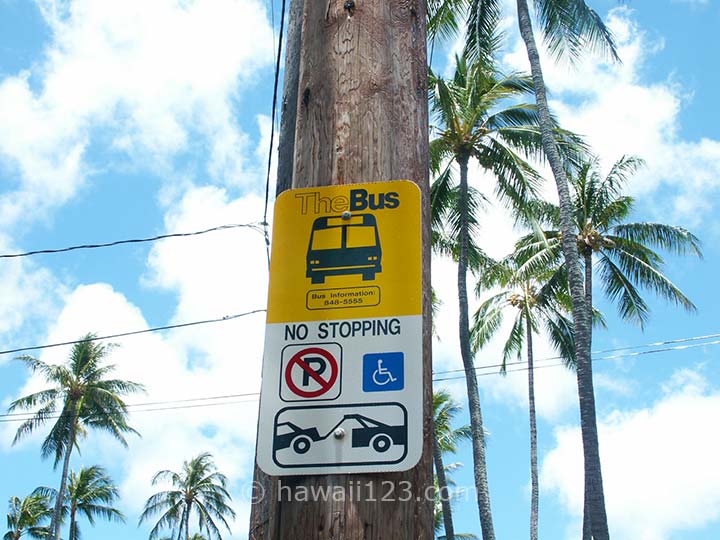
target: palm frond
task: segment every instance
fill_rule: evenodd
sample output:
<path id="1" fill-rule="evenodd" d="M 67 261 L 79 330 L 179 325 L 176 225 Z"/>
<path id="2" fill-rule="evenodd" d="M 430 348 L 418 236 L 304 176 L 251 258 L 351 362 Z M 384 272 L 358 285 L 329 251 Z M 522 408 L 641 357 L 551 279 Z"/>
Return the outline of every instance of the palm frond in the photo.
<path id="1" fill-rule="evenodd" d="M 536 195 L 541 180 L 539 174 L 511 148 L 499 140 L 491 138 L 481 147 L 477 149 L 475 156 L 483 167 L 492 171 L 497 180 L 495 192 L 499 199 L 512 204 L 516 208 L 520 208 Z"/>
<path id="2" fill-rule="evenodd" d="M 478 308 L 473 317 L 470 331 L 471 337 L 471 346 L 474 354 L 489 342 L 499 329 L 502 323 L 504 316 L 504 309 L 507 304 L 507 292 L 501 292 L 484 301 Z"/>
<path id="3" fill-rule="evenodd" d="M 525 337 L 524 318 L 522 312 L 518 312 L 508 337 L 503 348 L 503 359 L 501 369 L 501 373 L 506 373 L 506 361 L 514 356 L 519 358 L 522 351 Z"/>
<path id="4" fill-rule="evenodd" d="M 535 0 L 536 11 L 538 15 L 545 42 L 550 53 L 556 58 L 566 58 L 573 62 L 589 51 L 596 51 L 606 54 L 615 61 L 619 61 L 617 50 L 612 33 L 605 25 L 599 15 L 586 4 L 584 0 Z"/>
<path id="5" fill-rule="evenodd" d="M 621 269 L 608 257 L 601 257 L 598 265 L 605 293 L 611 301 L 618 303 L 618 311 L 620 316 L 624 319 L 633 321 L 643 327 L 646 322 L 649 315 L 649 308 L 637 290 Z"/>
<path id="6" fill-rule="evenodd" d="M 648 248 L 639 249 L 640 246 L 629 241 L 618 242 L 616 238 L 616 245 L 611 249 L 605 250 L 604 255 L 615 259 L 625 275 L 635 283 L 644 288 L 651 290 L 656 294 L 680 306 L 689 311 L 696 311 L 696 306 L 671 280 L 660 271 L 662 264 L 662 259 Z"/>
<path id="7" fill-rule="evenodd" d="M 644 223 L 629 223 L 616 225 L 612 232 L 617 236 L 635 243 L 647 245 L 663 249 L 677 255 L 694 255 L 702 258 L 701 240 L 684 228 L 677 226 L 643 222 Z"/>
<path id="8" fill-rule="evenodd" d="M 594 204 L 591 213 L 590 219 L 597 229 L 604 232 L 610 230 L 614 230 L 613 225 L 621 223 L 631 214 L 634 206 L 634 198 L 627 196 L 621 196 L 608 201 L 604 204 Z"/>
<path id="9" fill-rule="evenodd" d="M 626 155 L 615 162 L 606 176 L 603 182 L 610 185 L 618 193 L 622 186 L 626 185 L 632 176 L 641 168 L 645 165 L 645 161 L 641 158 L 636 156 Z"/>
<path id="10" fill-rule="evenodd" d="M 432 42 L 437 39 L 448 40 L 456 36 L 460 28 L 462 18 L 467 6 L 467 0 L 427 0 L 427 7 L 428 18 L 427 27 L 427 34 L 428 40 Z"/>
<path id="11" fill-rule="evenodd" d="M 515 271 L 510 258 L 506 258 L 499 261 L 488 259 L 487 264 L 482 268 L 482 272 L 477 282 L 475 289 L 476 296 L 479 297 L 487 290 L 497 286 L 504 287 L 508 286 L 513 280 L 515 276 Z"/>
<path id="12" fill-rule="evenodd" d="M 490 65 L 494 62 L 495 54 L 502 40 L 502 34 L 499 29 L 499 25 L 502 15 L 502 3 L 498 0 L 471 0 L 466 32 L 466 54 L 472 61 Z"/>
<path id="13" fill-rule="evenodd" d="M 574 368 L 576 364 L 576 350 L 574 336 L 574 325 L 572 319 L 558 310 L 552 310 L 543 318 L 548 336 L 554 349 L 558 351 L 566 366 L 570 368 Z"/>

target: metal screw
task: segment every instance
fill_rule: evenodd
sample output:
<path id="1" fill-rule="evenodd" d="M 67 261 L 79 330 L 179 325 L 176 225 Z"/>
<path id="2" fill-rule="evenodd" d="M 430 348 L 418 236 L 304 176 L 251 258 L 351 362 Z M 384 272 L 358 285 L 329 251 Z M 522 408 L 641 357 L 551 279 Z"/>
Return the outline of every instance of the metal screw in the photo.
<path id="1" fill-rule="evenodd" d="M 351 13 L 352 14 L 355 9 L 356 5 L 354 0 L 347 0 L 344 4 L 344 9 Z"/>
<path id="2" fill-rule="evenodd" d="M 344 211 L 341 216 L 341 217 L 343 220 L 347 220 L 351 219 L 352 215 L 349 211 Z"/>
<path id="3" fill-rule="evenodd" d="M 334 431 L 334 438 L 339 440 L 344 438 L 346 433 L 344 429 L 343 428 L 339 428 Z"/>

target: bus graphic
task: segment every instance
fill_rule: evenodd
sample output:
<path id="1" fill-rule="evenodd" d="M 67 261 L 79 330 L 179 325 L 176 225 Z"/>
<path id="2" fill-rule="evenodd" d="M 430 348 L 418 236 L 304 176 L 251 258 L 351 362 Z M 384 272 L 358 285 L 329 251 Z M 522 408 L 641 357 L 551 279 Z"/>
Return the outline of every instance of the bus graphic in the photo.
<path id="1" fill-rule="evenodd" d="M 346 218 L 341 216 L 321 217 L 316 219 L 313 224 L 307 255 L 307 276 L 313 284 L 323 284 L 327 276 L 337 275 L 362 274 L 363 280 L 374 280 L 376 273 L 382 272 L 381 261 L 381 249 L 379 235 L 375 216 L 371 214 L 357 214 Z"/>

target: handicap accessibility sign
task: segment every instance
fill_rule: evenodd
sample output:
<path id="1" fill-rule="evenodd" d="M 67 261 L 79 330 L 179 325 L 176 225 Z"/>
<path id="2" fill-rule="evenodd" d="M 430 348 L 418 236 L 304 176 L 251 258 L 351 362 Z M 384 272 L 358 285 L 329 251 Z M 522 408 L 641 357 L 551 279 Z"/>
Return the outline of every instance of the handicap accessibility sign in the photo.
<path id="1" fill-rule="evenodd" d="M 403 390 L 404 386 L 404 354 L 401 352 L 388 352 L 384 353 L 372 353 L 363 355 L 363 392 L 378 392 Z"/>

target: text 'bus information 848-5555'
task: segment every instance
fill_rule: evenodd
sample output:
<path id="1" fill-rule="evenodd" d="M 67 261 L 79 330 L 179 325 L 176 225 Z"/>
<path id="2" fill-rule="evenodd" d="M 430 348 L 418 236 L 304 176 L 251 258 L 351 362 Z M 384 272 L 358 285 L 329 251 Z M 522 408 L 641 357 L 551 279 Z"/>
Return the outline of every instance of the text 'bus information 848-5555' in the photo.
<path id="1" fill-rule="evenodd" d="M 422 322 L 421 205 L 419 188 L 409 180 L 288 190 L 277 198 L 275 209 L 257 456 L 259 467 L 273 476 L 398 471 L 410 469 L 418 462 L 422 449 Z"/>

